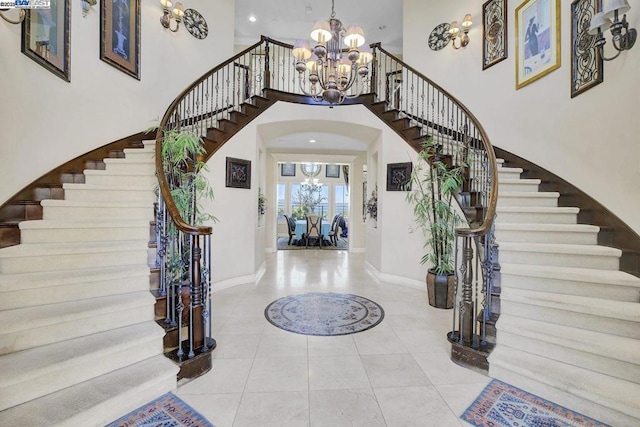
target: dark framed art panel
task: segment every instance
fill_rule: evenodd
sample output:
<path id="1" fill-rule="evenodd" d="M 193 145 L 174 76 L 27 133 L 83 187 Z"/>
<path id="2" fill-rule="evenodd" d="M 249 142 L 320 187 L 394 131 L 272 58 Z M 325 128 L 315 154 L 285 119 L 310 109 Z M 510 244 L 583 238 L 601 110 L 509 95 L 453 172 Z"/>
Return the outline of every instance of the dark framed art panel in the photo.
<path id="1" fill-rule="evenodd" d="M 54 74 L 70 83 L 70 0 L 50 0 L 50 9 L 32 9 L 27 11 L 22 27 L 21 52 Z"/>
<path id="2" fill-rule="evenodd" d="M 100 59 L 140 81 L 140 0 L 102 0 L 101 7 L 100 52 Z"/>
<path id="3" fill-rule="evenodd" d="M 296 164 L 294 163 L 282 163 L 281 166 L 281 176 L 288 176 L 292 177 L 296 176 Z"/>
<path id="4" fill-rule="evenodd" d="M 508 58 L 507 15 L 507 0 L 490 0 L 483 4 L 483 70 L 484 70 Z"/>
<path id="5" fill-rule="evenodd" d="M 328 164 L 325 167 L 325 177 L 328 178 L 339 178 L 340 176 L 340 165 Z"/>
<path id="6" fill-rule="evenodd" d="M 411 182 L 412 162 L 404 162 L 402 163 L 395 163 L 387 164 L 387 191 L 407 191 L 411 189 Z"/>
<path id="7" fill-rule="evenodd" d="M 252 161 L 228 157 L 226 159 L 226 187 L 250 189 L 251 187 L 251 162 Z"/>
<path id="8" fill-rule="evenodd" d="M 595 47 L 596 36 L 588 33 L 592 17 L 598 12 L 602 10 L 602 0 L 574 0 L 571 5 L 571 21 L 572 25 L 571 34 L 572 40 L 571 63 L 571 98 L 572 98 L 603 82 L 603 59 L 600 54 L 600 50 Z"/>

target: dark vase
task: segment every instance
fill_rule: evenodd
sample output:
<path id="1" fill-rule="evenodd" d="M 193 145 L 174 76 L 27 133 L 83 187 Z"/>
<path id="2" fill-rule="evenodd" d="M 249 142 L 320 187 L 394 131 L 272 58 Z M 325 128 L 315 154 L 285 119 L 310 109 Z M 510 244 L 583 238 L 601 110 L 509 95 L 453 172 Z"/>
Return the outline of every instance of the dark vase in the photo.
<path id="1" fill-rule="evenodd" d="M 454 301 L 455 279 L 455 274 L 440 275 L 436 274 L 433 270 L 429 270 L 426 278 L 428 294 L 429 304 L 434 307 L 444 309 L 449 309 L 453 308 Z"/>

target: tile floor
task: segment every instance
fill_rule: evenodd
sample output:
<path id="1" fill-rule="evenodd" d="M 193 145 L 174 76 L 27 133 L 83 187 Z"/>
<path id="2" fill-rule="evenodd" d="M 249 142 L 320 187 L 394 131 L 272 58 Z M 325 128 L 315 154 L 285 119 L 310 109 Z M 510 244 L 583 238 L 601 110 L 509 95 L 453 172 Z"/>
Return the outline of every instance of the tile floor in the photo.
<path id="1" fill-rule="evenodd" d="M 281 251 L 267 256 L 266 273 L 259 283 L 239 286 L 214 293 L 214 328 L 218 347 L 214 352 L 213 369 L 203 376 L 179 386 L 177 395 L 209 419 L 216 427 L 267 426 L 421 426 L 470 426 L 458 417 L 490 381 L 488 377 L 460 367 L 449 360 L 449 345 L 444 334 L 451 329 L 451 310 L 440 310 L 428 306 L 426 291 L 380 282 L 364 271 L 364 255 L 337 251 L 310 250 L 306 251 Z M 379 325 L 365 332 L 335 337 L 304 336 L 280 330 L 265 320 L 264 309 L 273 300 L 287 295 L 314 291 L 341 292 L 359 295 L 373 300 L 385 309 L 385 318 Z"/>

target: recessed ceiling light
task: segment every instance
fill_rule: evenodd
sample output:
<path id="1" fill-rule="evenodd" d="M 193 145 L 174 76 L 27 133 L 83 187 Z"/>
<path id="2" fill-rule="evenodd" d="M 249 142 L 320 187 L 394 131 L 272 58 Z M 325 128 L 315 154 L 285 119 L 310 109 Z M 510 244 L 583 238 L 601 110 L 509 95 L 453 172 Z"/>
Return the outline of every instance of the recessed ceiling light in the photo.
<path id="1" fill-rule="evenodd" d="M 254 15 L 250 15 L 248 19 L 249 19 L 250 22 L 256 22 L 257 20 L 257 19 Z"/>
<path id="2" fill-rule="evenodd" d="M 384 30 L 388 27 L 385 25 L 380 25 L 379 28 L 379 30 Z"/>
<path id="3" fill-rule="evenodd" d="M 313 144 L 316 143 L 316 140 L 314 139 L 311 139 L 310 138 L 309 143 Z"/>

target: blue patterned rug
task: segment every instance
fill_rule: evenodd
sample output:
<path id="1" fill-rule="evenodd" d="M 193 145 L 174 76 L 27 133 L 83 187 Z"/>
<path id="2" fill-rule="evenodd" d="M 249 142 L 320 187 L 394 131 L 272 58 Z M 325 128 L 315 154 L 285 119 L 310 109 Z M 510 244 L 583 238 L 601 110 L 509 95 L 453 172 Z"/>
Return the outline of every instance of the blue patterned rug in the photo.
<path id="1" fill-rule="evenodd" d="M 475 426 L 481 427 L 609 427 L 607 425 L 588 417 L 546 400 L 498 380 L 493 379 L 476 399 L 462 415 L 462 419 Z"/>
<path id="2" fill-rule="evenodd" d="M 351 294 L 333 293 L 307 293 L 288 296 L 278 299 L 267 306 L 265 310 L 265 318 L 275 326 L 284 330 L 305 335 L 328 336 L 344 335 L 360 332 L 372 328 L 381 322 L 384 317 L 384 311 L 380 305 L 366 298 Z"/>
<path id="3" fill-rule="evenodd" d="M 106 427 L 196 427 L 215 427 L 209 422 L 203 416 L 172 393 L 168 393 L 109 424 Z"/>

